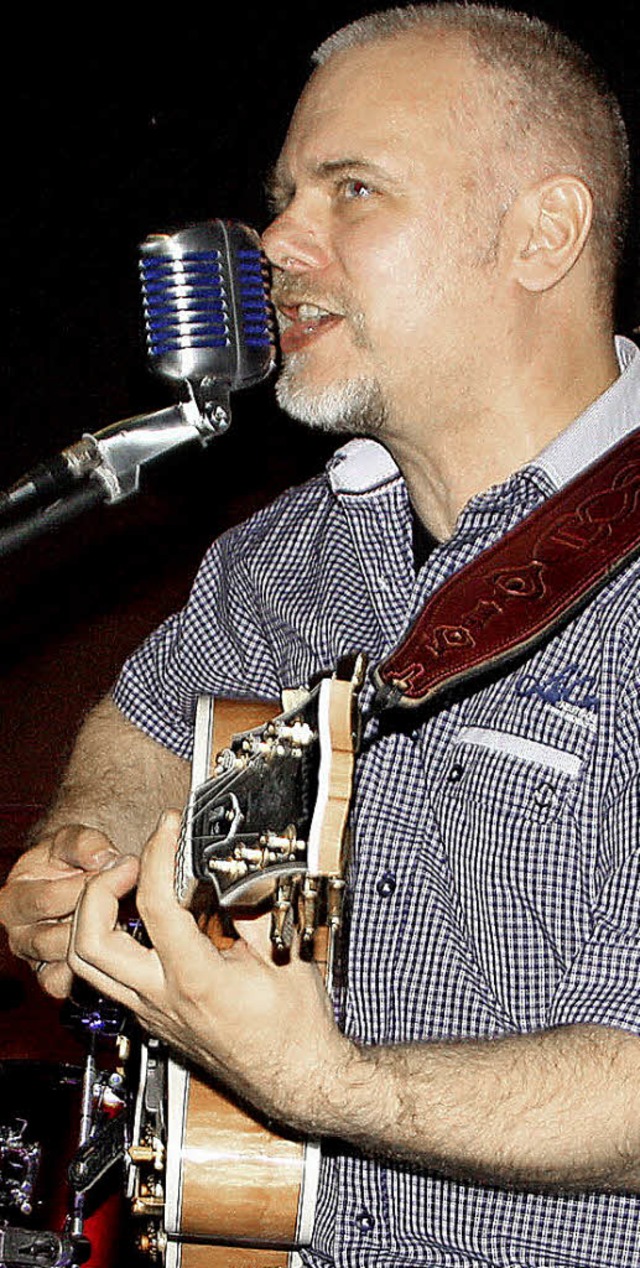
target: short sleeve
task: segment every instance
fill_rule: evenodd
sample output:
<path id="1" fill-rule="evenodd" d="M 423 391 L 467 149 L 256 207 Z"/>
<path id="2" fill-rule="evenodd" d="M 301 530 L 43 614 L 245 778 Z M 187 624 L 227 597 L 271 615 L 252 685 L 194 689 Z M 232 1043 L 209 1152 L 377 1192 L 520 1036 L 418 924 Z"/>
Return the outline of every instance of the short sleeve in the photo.
<path id="1" fill-rule="evenodd" d="M 215 542 L 205 556 L 185 608 L 164 622 L 125 663 L 114 688 L 113 699 L 125 716 L 153 738 L 187 759 L 191 757 L 193 720 L 198 696 L 203 693 L 246 698 L 278 698 L 278 687 L 271 648 L 260 619 L 257 603 L 242 559 L 242 534 L 234 529 Z"/>

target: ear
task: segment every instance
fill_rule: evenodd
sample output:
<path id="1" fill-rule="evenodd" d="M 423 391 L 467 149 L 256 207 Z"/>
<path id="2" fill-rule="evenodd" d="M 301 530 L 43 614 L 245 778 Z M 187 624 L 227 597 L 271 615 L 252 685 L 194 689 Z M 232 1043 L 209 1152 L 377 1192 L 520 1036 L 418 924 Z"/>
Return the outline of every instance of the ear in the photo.
<path id="1" fill-rule="evenodd" d="M 590 232 L 593 214 L 593 199 L 590 191 L 583 181 L 571 175 L 560 174 L 544 180 L 522 192 L 512 209 L 515 213 L 515 237 L 512 261 L 516 279 L 524 289 L 533 292 L 541 292 L 552 288 L 569 272 L 581 255 Z"/>

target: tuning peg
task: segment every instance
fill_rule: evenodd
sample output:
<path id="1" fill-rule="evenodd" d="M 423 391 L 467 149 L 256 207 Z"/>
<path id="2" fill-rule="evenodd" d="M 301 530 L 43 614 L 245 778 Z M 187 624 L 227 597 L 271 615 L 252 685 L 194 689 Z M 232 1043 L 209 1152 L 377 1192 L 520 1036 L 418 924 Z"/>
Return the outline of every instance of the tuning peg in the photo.
<path id="1" fill-rule="evenodd" d="M 345 881 L 339 877 L 333 876 L 327 877 L 327 924 L 331 930 L 339 930 L 342 920 L 342 916 L 343 900 L 345 888 Z"/>
<path id="2" fill-rule="evenodd" d="M 318 922 L 319 884 L 317 877 L 306 874 L 303 881 L 300 892 L 300 911 L 299 920 L 303 947 L 309 947 L 313 942 Z"/>
<path id="3" fill-rule="evenodd" d="M 294 927 L 294 923 L 292 903 L 293 899 L 293 881 L 287 877 L 279 882 L 275 894 L 271 918 L 271 940 L 277 951 L 288 951 L 292 942 Z"/>

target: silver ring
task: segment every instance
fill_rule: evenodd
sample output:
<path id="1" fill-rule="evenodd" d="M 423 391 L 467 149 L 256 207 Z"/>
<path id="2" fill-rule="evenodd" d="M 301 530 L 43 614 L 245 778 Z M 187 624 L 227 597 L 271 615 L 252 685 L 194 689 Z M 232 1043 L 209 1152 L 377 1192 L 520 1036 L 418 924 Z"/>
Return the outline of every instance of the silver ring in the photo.
<path id="1" fill-rule="evenodd" d="M 34 971 L 37 977 L 48 965 L 48 962 L 45 960 L 40 960 L 36 965 Z"/>

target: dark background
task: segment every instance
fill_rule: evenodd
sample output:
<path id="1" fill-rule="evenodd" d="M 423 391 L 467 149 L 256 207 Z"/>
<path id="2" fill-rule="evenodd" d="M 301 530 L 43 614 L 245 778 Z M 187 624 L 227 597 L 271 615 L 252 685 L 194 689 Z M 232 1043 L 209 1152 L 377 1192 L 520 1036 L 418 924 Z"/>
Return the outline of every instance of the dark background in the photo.
<path id="1" fill-rule="evenodd" d="M 332 30 L 378 4 L 325 1 L 320 3 L 189 8 L 141 21 L 136 10 L 117 20 L 103 7 L 71 22 L 60 8 L 50 20 L 18 13 L 14 38 L 5 44 L 2 84 L 3 145 L 2 270 L 5 319 L 0 431 L 0 487 L 6 487 L 39 460 L 110 422 L 171 404 L 171 390 L 147 370 L 141 333 L 136 247 L 146 235 L 214 215 L 229 216 L 261 227 L 266 219 L 261 185 L 281 143 L 290 109 L 307 75 L 309 51 Z M 157 621 L 182 601 L 205 545 L 211 537 L 283 488 L 316 470 L 331 446 L 278 414 L 268 386 L 235 397 L 233 429 L 204 452 L 180 451 L 152 474 L 142 495 L 114 509 L 99 509 L 1 562 L 3 603 L 0 630 L 0 864 L 8 865 L 26 827 L 49 798 L 72 733 L 83 712 L 109 685 L 122 658 Z M 613 0 L 598 8 L 571 0 L 543 0 L 521 6 L 561 26 L 599 59 L 623 102 L 636 160 L 640 149 L 639 16 L 632 0 Z M 640 297 L 633 241 L 626 275 L 620 327 L 628 332 L 640 321 Z"/>
<path id="2" fill-rule="evenodd" d="M 107 23 L 89 38 L 78 24 L 31 30 L 25 17 L 23 40 L 5 55 L 9 72 L 4 84 L 4 218 L 2 264 L 6 326 L 0 434 L 0 488 L 86 431 L 172 403 L 171 388 L 148 372 L 142 341 L 135 247 L 147 234 L 213 215 L 230 216 L 261 227 L 265 222 L 262 181 L 278 150 L 292 103 L 306 77 L 309 50 L 331 30 L 367 10 L 367 3 L 325 2 L 319 5 L 225 6 L 201 16 L 173 14 L 161 32 L 137 29 L 135 22 Z M 170 577 L 190 575 L 207 540 L 224 524 L 318 466 L 328 445 L 275 412 L 268 387 L 235 397 L 233 430 L 205 453 L 179 451 L 148 479 L 146 495 L 115 510 L 102 510 L 22 552 L 19 562 L 3 565 L 4 619 L 0 647 L 4 671 L 89 614 L 158 592 Z M 636 153 L 640 144 L 639 21 L 634 3 L 619 0 L 588 10 L 583 3 L 550 1 L 524 7 L 563 26 L 601 61 L 623 101 Z M 635 277 L 631 276 L 623 321 L 629 329 L 637 321 Z"/>

